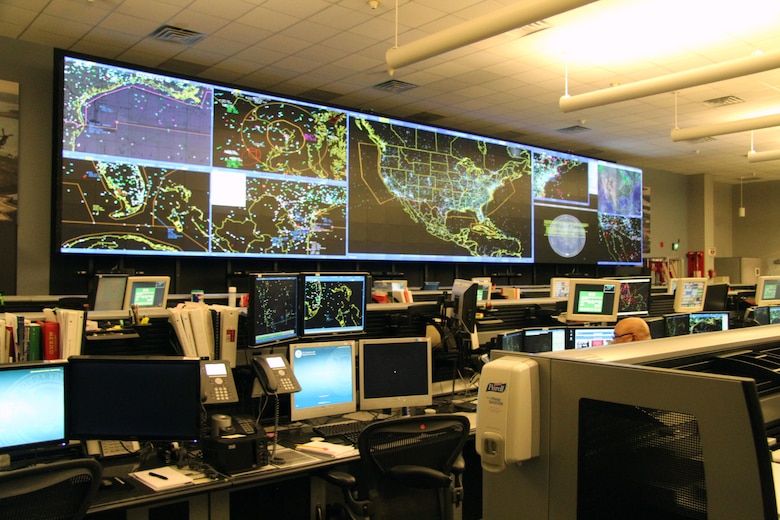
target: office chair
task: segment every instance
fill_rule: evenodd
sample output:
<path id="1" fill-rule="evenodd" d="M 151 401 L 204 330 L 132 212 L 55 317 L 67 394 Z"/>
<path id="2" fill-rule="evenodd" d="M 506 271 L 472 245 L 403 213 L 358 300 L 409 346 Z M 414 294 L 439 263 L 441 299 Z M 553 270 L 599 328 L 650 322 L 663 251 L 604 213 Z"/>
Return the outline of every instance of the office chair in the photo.
<path id="1" fill-rule="evenodd" d="M 34 519 L 39 520 L 75 520 L 83 518 L 100 483 L 103 468 L 95 459 L 84 458 L 42 464 L 0 473 L 0 520 Z"/>
<path id="2" fill-rule="evenodd" d="M 369 424 L 360 434 L 358 440 L 361 474 L 360 479 L 345 471 L 332 470 L 322 475 L 325 480 L 342 488 L 344 492 L 346 508 L 352 518 L 420 520 L 453 519 L 455 509 L 461 505 L 463 492 L 460 480 L 464 467 L 461 451 L 469 435 L 469 421 L 465 416 L 441 414 L 408 417 Z"/>

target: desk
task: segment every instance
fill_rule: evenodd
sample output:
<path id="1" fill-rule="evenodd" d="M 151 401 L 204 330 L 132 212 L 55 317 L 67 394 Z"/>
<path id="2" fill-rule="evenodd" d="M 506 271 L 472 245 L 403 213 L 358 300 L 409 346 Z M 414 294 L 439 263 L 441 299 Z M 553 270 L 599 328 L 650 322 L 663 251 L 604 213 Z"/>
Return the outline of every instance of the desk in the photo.
<path id="1" fill-rule="evenodd" d="M 219 520 L 234 518 L 318 518 L 318 510 L 324 515 L 325 504 L 342 501 L 341 492 L 326 485 L 324 480 L 313 477 L 324 469 L 338 465 L 355 465 L 360 458 L 356 456 L 332 459 L 317 458 L 310 463 L 289 467 L 268 467 L 218 478 L 210 482 L 191 485 L 175 489 L 155 492 L 131 477 L 125 477 L 132 487 L 100 489 L 88 511 L 88 518 L 95 520 L 140 520 L 160 518 L 166 519 Z M 472 440 L 463 448 L 467 466 L 464 482 L 463 518 L 467 520 L 481 518 L 481 466 Z M 112 476 L 128 472 L 131 465 L 114 466 L 106 464 L 105 474 Z M 280 432 L 280 444 L 289 445 L 300 440 L 300 436 L 285 438 Z M 476 414 L 466 413 L 471 422 L 474 435 Z"/>

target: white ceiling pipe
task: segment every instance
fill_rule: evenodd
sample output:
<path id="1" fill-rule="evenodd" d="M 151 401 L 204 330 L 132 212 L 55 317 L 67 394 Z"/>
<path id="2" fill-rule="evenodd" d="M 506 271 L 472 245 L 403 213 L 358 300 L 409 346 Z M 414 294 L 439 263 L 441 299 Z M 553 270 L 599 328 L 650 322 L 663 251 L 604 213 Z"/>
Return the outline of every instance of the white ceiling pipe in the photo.
<path id="1" fill-rule="evenodd" d="M 758 152 L 754 151 L 750 151 L 747 155 L 749 163 L 763 162 L 776 160 L 780 159 L 780 150 L 770 150 L 766 151 Z"/>
<path id="2" fill-rule="evenodd" d="M 774 69 L 780 67 L 780 51 L 772 51 L 676 73 L 582 94 L 571 96 L 562 96 L 559 101 L 559 107 L 564 113 L 653 95 L 734 78 Z"/>
<path id="3" fill-rule="evenodd" d="M 780 126 L 780 114 L 772 114 L 766 116 L 700 126 L 682 129 L 678 128 L 671 129 L 671 138 L 673 142 L 685 141 L 718 135 L 730 134 L 759 129 Z"/>
<path id="4" fill-rule="evenodd" d="M 490 13 L 427 36 L 405 45 L 391 48 L 386 52 L 386 62 L 389 68 L 388 72 L 392 75 L 396 69 L 476 42 L 574 9 L 593 2 L 597 0 L 537 0 L 533 2 L 524 1 L 512 4 Z"/>

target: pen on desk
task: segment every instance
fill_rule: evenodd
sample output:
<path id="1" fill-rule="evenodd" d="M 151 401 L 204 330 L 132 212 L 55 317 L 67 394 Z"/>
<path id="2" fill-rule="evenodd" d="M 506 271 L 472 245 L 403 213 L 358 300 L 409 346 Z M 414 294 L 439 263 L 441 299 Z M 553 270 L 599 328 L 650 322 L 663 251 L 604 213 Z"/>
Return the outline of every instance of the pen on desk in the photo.
<path id="1" fill-rule="evenodd" d="M 168 480 L 168 477 L 165 476 L 154 472 L 152 472 L 150 470 L 149 475 L 163 480 Z"/>

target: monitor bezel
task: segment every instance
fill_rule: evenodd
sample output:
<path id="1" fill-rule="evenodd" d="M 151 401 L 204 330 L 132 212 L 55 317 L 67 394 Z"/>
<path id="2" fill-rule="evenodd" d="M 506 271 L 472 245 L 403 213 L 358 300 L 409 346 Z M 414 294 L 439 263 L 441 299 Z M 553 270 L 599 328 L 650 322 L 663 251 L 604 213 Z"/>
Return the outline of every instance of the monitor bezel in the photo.
<path id="1" fill-rule="evenodd" d="M 755 306 L 775 306 L 780 305 L 780 275 L 763 275 L 756 278 L 755 302 Z M 763 298 L 764 291 L 769 282 L 774 282 L 778 287 L 778 296 L 775 298 Z"/>
<path id="2" fill-rule="evenodd" d="M 567 321 L 584 322 L 616 322 L 618 317 L 619 293 L 619 280 L 615 279 L 599 278 L 574 278 L 570 280 L 570 289 L 569 296 L 567 300 L 567 312 L 566 317 Z M 606 295 L 606 288 L 611 285 L 614 286 L 614 295 L 611 308 L 605 306 L 601 313 L 576 312 L 576 307 L 583 287 L 594 285 L 601 285 Z"/>
<path id="3" fill-rule="evenodd" d="M 125 294 L 123 302 L 123 310 L 131 310 L 135 304 L 133 300 L 133 292 L 134 284 L 139 283 L 164 283 L 162 303 L 160 306 L 144 306 L 138 305 L 139 308 L 147 310 L 152 309 L 164 309 L 167 305 L 168 296 L 170 288 L 170 276 L 144 275 L 128 276 L 125 290 Z"/>
<path id="4" fill-rule="evenodd" d="M 688 313 L 701 312 L 704 308 L 706 298 L 707 278 L 701 277 L 683 277 L 675 279 L 677 280 L 676 289 L 674 295 L 674 301 L 673 308 L 675 313 Z M 702 289 L 701 300 L 693 305 L 686 305 L 684 298 L 685 294 L 684 287 L 688 284 L 692 284 L 693 283 L 701 285 Z"/>
<path id="5" fill-rule="evenodd" d="M 247 345 L 253 347 L 260 347 L 269 346 L 287 341 L 293 341 L 300 338 L 302 322 L 301 313 L 301 292 L 300 288 L 302 276 L 298 273 L 252 273 L 250 277 L 249 298 L 247 309 Z M 258 279 L 269 280 L 295 280 L 294 303 L 296 315 L 293 329 L 277 333 L 266 333 L 260 336 L 257 322 L 258 310 L 257 291 L 258 287 L 257 283 Z"/>
<path id="6" fill-rule="evenodd" d="M 289 345 L 288 359 L 292 370 L 302 387 L 301 392 L 290 393 L 290 420 L 294 422 L 340 415 L 356 412 L 358 408 L 357 373 L 357 341 L 346 339 L 334 339 L 334 340 L 299 343 L 293 343 Z M 336 347 L 350 347 L 352 363 L 351 380 L 352 397 L 350 401 L 341 402 L 303 408 L 296 408 L 296 402 L 301 400 L 302 392 L 306 392 L 305 383 L 296 371 L 296 349 L 323 349 Z"/>
<path id="7" fill-rule="evenodd" d="M 299 300 L 299 307 L 300 337 L 304 337 L 308 338 L 315 337 L 348 334 L 360 334 L 365 332 L 367 304 L 371 297 L 371 277 L 369 273 L 365 272 L 344 272 L 330 271 L 328 272 L 302 272 L 299 284 L 300 289 Z M 360 310 L 361 324 L 349 327 L 327 328 L 320 327 L 315 329 L 307 328 L 306 323 L 306 290 L 307 282 L 311 277 L 320 278 L 339 278 L 343 277 L 350 278 L 361 278 L 363 286 L 363 293 L 360 299 L 362 307 Z"/>
<path id="8" fill-rule="evenodd" d="M 40 439 L 20 442 L 13 444 L 0 445 L 0 454 L 7 454 L 12 457 L 16 454 L 25 454 L 48 448 L 57 448 L 66 446 L 69 438 L 68 431 L 68 408 L 69 404 L 68 391 L 68 364 L 64 359 L 55 361 L 25 362 L 0 364 L 0 372 L 13 372 L 44 373 L 53 369 L 62 372 L 62 381 L 61 385 L 62 391 L 61 402 L 58 402 L 58 406 L 62 412 L 61 435 L 47 439 Z M 49 419 L 52 414 L 41 410 L 41 403 L 34 402 L 29 392 L 29 386 L 25 385 L 25 388 L 20 388 L 20 398 L 30 404 L 35 411 L 45 415 Z M 18 411 L 8 418 L 14 422 L 22 419 Z"/>
<path id="9" fill-rule="evenodd" d="M 361 411 L 407 407 L 429 406 L 433 403 L 432 350 L 430 337 L 404 337 L 400 338 L 366 338 L 358 341 L 358 369 L 359 379 L 358 386 L 359 390 L 358 405 Z M 367 347 L 371 348 L 380 345 L 402 348 L 401 345 L 411 345 L 418 346 L 422 344 L 426 346 L 427 378 L 427 391 L 415 394 L 372 397 L 366 397 L 366 372 L 365 368 L 366 356 L 365 352 Z"/>

